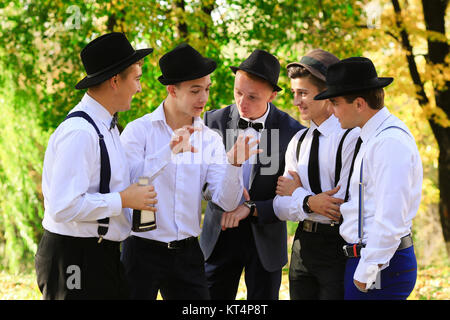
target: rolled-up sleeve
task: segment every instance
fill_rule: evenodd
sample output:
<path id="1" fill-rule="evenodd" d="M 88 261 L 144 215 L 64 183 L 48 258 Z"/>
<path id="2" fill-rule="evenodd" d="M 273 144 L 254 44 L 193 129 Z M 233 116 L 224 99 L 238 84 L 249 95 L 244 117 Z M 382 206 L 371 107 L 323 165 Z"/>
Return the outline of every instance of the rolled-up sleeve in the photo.
<path id="1" fill-rule="evenodd" d="M 92 175 L 98 174 L 98 170 L 96 162 L 92 160 L 92 154 L 98 154 L 97 158 L 100 159 L 98 143 L 98 137 L 85 130 L 72 130 L 59 137 L 56 143 L 55 156 L 53 162 L 51 184 L 49 188 L 47 207 L 47 212 L 55 222 L 88 221 L 94 221 L 108 217 L 121 215 L 122 211 L 122 205 L 120 195 L 118 192 L 103 194 L 98 192 L 92 193 L 89 192 L 89 187 Z M 84 148 L 75 148 L 74 145 L 82 145 Z"/>

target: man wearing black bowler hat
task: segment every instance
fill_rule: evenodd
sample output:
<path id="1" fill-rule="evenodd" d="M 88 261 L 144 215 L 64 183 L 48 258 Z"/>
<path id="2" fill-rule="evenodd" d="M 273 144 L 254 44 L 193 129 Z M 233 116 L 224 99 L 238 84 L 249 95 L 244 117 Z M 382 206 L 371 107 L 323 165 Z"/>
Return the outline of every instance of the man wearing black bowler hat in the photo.
<path id="1" fill-rule="evenodd" d="M 130 174 L 126 157 L 121 145 L 115 117 L 116 112 L 128 110 L 134 94 L 141 91 L 140 81 L 142 59 L 154 49 L 134 50 L 123 33 L 109 33 L 95 39 L 82 50 L 81 57 L 87 76 L 77 83 L 76 89 L 88 89 L 79 104 L 72 109 L 50 138 L 45 155 L 42 182 L 45 210 L 43 224 L 45 230 L 36 254 L 35 262 L 38 285 L 45 299 L 124 299 L 128 297 L 128 291 L 120 258 L 120 242 L 128 237 L 131 228 L 128 208 L 156 210 L 148 206 L 156 202 L 154 188 L 149 186 L 130 185 Z"/>
<path id="2" fill-rule="evenodd" d="M 204 121 L 207 126 L 220 132 L 227 150 L 239 135 L 253 136 L 260 140 L 259 148 L 263 150 L 261 154 L 251 157 L 243 166 L 244 193 L 236 210 L 230 211 L 213 200 L 208 202 L 200 242 L 206 261 L 206 271 L 211 299 L 235 299 L 241 275 L 244 268 L 248 299 L 278 299 L 283 266 L 287 263 L 287 235 L 286 224 L 276 217 L 273 210 L 273 201 L 278 177 L 282 175 L 284 170 L 284 156 L 287 146 L 293 135 L 303 127 L 287 114 L 277 109 L 272 102 L 281 88 L 277 85 L 280 69 L 280 65 L 276 57 L 263 50 L 256 50 L 237 67 L 230 67 L 235 74 L 234 93 L 235 103 L 222 109 L 205 112 Z"/>
<path id="3" fill-rule="evenodd" d="M 384 88 L 394 80 L 389 77 L 379 77 L 371 60 L 361 57 L 352 57 L 329 66 L 326 79 L 327 89 L 316 96 L 316 100 L 330 99 L 333 105 L 334 113 L 339 120 L 342 128 L 361 127 L 360 137 L 356 145 L 353 160 L 353 169 L 349 186 L 349 201 L 341 205 L 340 209 L 343 219 L 339 232 L 347 243 L 344 247 L 344 254 L 348 257 L 345 274 L 345 299 L 406 299 L 413 290 L 417 275 L 417 264 L 411 234 L 412 221 L 416 214 L 420 203 L 423 173 L 421 160 L 413 135 L 403 122 L 389 112 L 384 105 Z"/>
<path id="4" fill-rule="evenodd" d="M 121 136 L 131 168 L 133 182 L 141 176 L 154 177 L 153 182 L 158 194 L 156 229 L 144 232 L 134 232 L 124 243 L 122 258 L 130 285 L 131 297 L 135 299 L 156 299 L 159 289 L 164 299 L 209 299 L 204 268 L 204 260 L 197 238 L 200 233 L 202 185 L 209 183 L 213 201 L 231 211 L 237 207 L 243 191 L 241 163 L 258 150 L 249 151 L 257 142 L 248 143 L 250 139 L 239 139 L 227 155 L 223 146 L 219 135 L 205 126 L 199 117 L 208 100 L 211 83 L 210 75 L 216 68 L 215 61 L 204 57 L 188 44 L 183 43 L 164 55 L 159 62 L 162 74 L 158 79 L 166 87 L 167 97 L 156 110 L 128 124 Z"/>

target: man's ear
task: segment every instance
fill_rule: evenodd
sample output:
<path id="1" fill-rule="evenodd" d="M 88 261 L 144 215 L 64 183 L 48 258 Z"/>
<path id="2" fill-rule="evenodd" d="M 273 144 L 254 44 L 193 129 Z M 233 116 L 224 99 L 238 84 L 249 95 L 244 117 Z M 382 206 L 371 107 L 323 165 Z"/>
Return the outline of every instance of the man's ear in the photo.
<path id="1" fill-rule="evenodd" d="M 276 97 L 278 92 L 277 91 L 273 91 L 270 96 L 268 102 L 272 102 L 275 98 Z"/>
<path id="2" fill-rule="evenodd" d="M 108 80 L 108 82 L 111 88 L 115 90 L 116 89 L 118 88 L 118 75 L 116 75 L 112 77 Z"/>
<path id="3" fill-rule="evenodd" d="M 356 107 L 358 112 L 362 112 L 365 111 L 368 106 L 368 105 L 365 99 L 361 97 L 357 97 L 353 102 Z"/>
<path id="4" fill-rule="evenodd" d="M 174 85 L 167 85 L 167 90 L 168 94 L 172 96 L 172 97 L 176 97 L 176 86 Z"/>

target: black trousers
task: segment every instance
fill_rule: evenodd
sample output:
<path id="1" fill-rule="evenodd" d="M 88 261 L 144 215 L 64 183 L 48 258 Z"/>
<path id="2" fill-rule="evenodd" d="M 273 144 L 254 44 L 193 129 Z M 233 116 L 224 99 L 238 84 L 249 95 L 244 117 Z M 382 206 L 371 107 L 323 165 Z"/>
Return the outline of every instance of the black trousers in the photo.
<path id="1" fill-rule="evenodd" d="M 289 274 L 289 278 L 290 296 L 291 300 L 340 300 L 344 298 L 344 283 L 345 267 L 347 259 L 343 253 L 342 247 L 346 244 L 338 232 L 338 226 L 330 227 L 328 232 L 311 232 L 303 231 L 298 227 L 293 242 Z"/>
<path id="2" fill-rule="evenodd" d="M 239 227 L 228 229 L 220 234 L 213 252 L 206 262 L 205 267 L 211 299 L 216 300 L 235 300 L 242 272 L 245 268 L 245 282 L 247 289 L 247 300 L 278 300 L 282 274 L 282 269 L 271 272 L 265 270 L 259 258 L 255 244 L 249 220 L 244 220 L 240 222 Z"/>
<path id="3" fill-rule="evenodd" d="M 80 299 L 85 300 L 96 299 L 128 299 L 128 290 L 123 267 L 120 261 L 120 243 L 106 240 L 98 244 L 98 238 L 79 238 L 55 234 L 46 230 L 39 244 L 35 259 L 35 264 L 38 286 L 45 300 L 65 300 Z"/>
<path id="4" fill-rule="evenodd" d="M 164 300 L 204 300 L 209 299 L 209 294 L 206 282 L 204 266 L 204 257 L 197 240 L 188 242 L 182 247 L 178 249 L 170 249 L 154 242 L 140 237 L 131 236 L 124 242 L 122 255 L 122 259 L 125 269 L 126 276 L 130 285 L 131 299 L 146 299 L 155 300 L 159 289 Z"/>

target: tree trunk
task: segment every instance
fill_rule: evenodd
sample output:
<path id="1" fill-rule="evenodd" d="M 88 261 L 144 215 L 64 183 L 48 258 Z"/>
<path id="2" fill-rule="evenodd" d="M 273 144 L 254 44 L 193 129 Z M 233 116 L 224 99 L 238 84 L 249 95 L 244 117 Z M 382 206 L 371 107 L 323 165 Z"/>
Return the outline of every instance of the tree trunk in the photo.
<path id="1" fill-rule="evenodd" d="M 183 0 L 178 0 L 174 2 L 174 4 L 176 8 L 180 8 L 183 13 L 182 17 L 178 17 L 177 24 L 177 28 L 179 32 L 179 37 L 185 41 L 187 41 L 188 33 L 188 26 L 186 22 L 185 21 L 185 1 Z"/>
<path id="2" fill-rule="evenodd" d="M 442 126 L 430 118 L 430 124 L 440 149 L 438 175 L 439 181 L 440 197 L 439 210 L 444 238 L 446 243 L 447 252 L 450 257 L 450 219 L 449 215 L 450 205 L 450 128 Z M 445 16 L 448 0 L 422 0 L 422 4 L 426 27 L 427 31 L 431 31 L 436 32 L 442 35 L 444 41 L 435 37 L 430 37 L 427 39 L 428 47 L 427 64 L 432 68 L 437 68 L 439 64 L 445 68 L 449 68 L 449 65 L 444 61 L 449 52 L 449 46 L 446 41 L 445 32 Z M 436 105 L 444 111 L 448 118 L 450 118 L 450 79 L 445 79 L 445 86 L 433 83 Z"/>
<path id="3" fill-rule="evenodd" d="M 450 257 L 450 221 L 449 217 L 450 201 L 450 127 L 443 127 L 433 116 L 428 119 L 431 128 L 435 137 L 440 151 L 438 161 L 438 175 L 440 195 L 439 206 L 439 211 L 442 228 L 448 256 Z M 428 48 L 428 53 L 426 57 L 427 67 L 437 70 L 439 64 L 444 68 L 448 68 L 445 58 L 449 52 L 449 47 L 446 41 L 445 32 L 445 14 L 448 3 L 448 0 L 422 0 L 423 13 L 425 20 L 426 30 L 429 32 L 441 33 L 443 39 L 438 39 L 435 35 L 427 38 Z M 406 57 L 411 77 L 416 89 L 417 98 L 420 105 L 424 107 L 428 105 L 429 101 L 424 89 L 424 84 L 421 79 L 414 58 L 408 34 L 403 22 L 401 9 L 398 0 L 392 0 L 395 14 L 396 25 L 400 30 L 401 43 L 406 52 Z M 444 86 L 433 81 L 433 85 L 436 105 L 444 111 L 448 118 L 450 118 L 450 81 L 447 80 Z"/>

